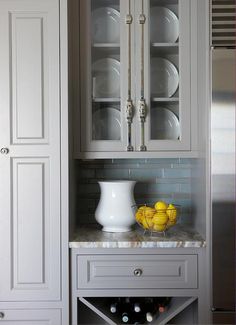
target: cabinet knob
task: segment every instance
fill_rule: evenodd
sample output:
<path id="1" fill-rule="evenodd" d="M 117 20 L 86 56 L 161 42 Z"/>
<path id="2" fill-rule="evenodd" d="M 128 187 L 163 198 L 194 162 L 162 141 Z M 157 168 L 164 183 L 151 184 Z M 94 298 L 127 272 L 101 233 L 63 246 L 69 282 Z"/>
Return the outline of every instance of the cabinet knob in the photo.
<path id="1" fill-rule="evenodd" d="M 1 148 L 0 150 L 1 154 L 8 154 L 9 153 L 9 149 L 7 148 Z"/>
<path id="2" fill-rule="evenodd" d="M 134 271 L 134 275 L 138 277 L 142 275 L 142 273 L 143 273 L 141 269 L 135 269 Z"/>
<path id="3" fill-rule="evenodd" d="M 0 319 L 3 319 L 5 315 L 3 312 L 0 312 Z"/>

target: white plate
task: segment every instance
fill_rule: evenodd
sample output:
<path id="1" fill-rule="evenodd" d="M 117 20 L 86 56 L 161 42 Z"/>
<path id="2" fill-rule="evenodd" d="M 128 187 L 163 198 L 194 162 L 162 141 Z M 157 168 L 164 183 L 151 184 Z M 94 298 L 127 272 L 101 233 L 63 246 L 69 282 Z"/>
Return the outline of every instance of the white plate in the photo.
<path id="1" fill-rule="evenodd" d="M 179 36 L 179 21 L 176 15 L 169 9 L 164 7 L 161 7 L 157 6 L 159 7 L 153 7 L 151 10 L 151 21 L 150 25 L 151 31 L 150 30 L 151 35 L 150 35 L 152 44 L 153 43 L 175 43 L 177 40 Z"/>
<path id="2" fill-rule="evenodd" d="M 118 11 L 113 8 L 107 7 L 103 7 L 97 9 L 92 12 L 91 29 L 92 36 L 93 42 L 98 43 L 115 43 L 120 41 L 120 15 L 119 11 Z"/>
<path id="3" fill-rule="evenodd" d="M 120 140 L 121 136 L 121 128 L 120 115 L 120 111 L 113 107 L 107 107 L 98 110 L 94 112 L 93 117 L 93 140 Z"/>
<path id="4" fill-rule="evenodd" d="M 174 64 L 172 64 L 169 60 L 162 58 L 157 57 L 159 58 L 152 58 L 151 63 L 151 82 L 152 96 L 157 97 L 171 97 L 176 91 L 178 87 L 179 83 L 179 76 L 178 71 Z"/>
<path id="5" fill-rule="evenodd" d="M 153 107 L 151 110 L 151 139 L 177 140 L 180 136 L 180 126 L 179 121 L 177 117 L 172 111 L 167 108 L 158 106 L 160 107 Z"/>
<path id="6" fill-rule="evenodd" d="M 110 58 L 107 58 L 96 61 L 92 66 L 93 97 L 117 98 L 121 97 L 120 96 L 120 62 L 114 59 Z"/>

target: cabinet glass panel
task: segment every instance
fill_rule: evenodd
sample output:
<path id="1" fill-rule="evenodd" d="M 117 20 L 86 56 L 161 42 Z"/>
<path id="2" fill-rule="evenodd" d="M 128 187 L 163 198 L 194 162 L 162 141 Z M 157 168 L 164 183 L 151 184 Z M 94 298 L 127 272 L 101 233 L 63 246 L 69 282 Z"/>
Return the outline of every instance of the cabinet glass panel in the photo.
<path id="1" fill-rule="evenodd" d="M 121 77 L 120 60 L 120 8 L 119 1 L 115 0 L 91 0 L 91 33 L 90 37 L 91 41 L 91 70 L 90 68 L 91 78 L 90 80 L 91 84 L 91 111 L 90 117 L 92 140 L 120 140 L 121 136 L 121 131 L 120 92 L 120 81 Z"/>
<path id="2" fill-rule="evenodd" d="M 150 85 L 150 116 L 150 136 L 151 140 L 178 140 L 180 136 L 179 113 L 179 81 L 180 77 L 179 72 L 179 25 L 178 4 L 178 0 L 150 0 Z"/>

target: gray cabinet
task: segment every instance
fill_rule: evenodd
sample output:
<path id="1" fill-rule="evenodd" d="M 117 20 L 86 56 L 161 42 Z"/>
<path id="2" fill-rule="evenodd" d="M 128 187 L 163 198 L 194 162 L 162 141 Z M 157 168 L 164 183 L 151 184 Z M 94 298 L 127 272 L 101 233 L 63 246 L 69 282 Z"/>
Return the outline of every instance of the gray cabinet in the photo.
<path id="1" fill-rule="evenodd" d="M 182 0 L 163 1 L 159 0 L 110 0 L 109 2 L 91 0 L 85 2 L 80 0 L 80 15 L 79 19 L 80 29 L 79 37 L 80 41 L 80 71 L 77 77 L 80 81 L 80 112 L 77 112 L 75 135 L 80 140 L 75 142 L 75 158 L 126 158 L 166 156 L 188 156 L 194 155 L 195 145 L 195 128 L 191 129 L 195 116 L 192 112 L 191 91 L 191 71 L 193 64 L 191 54 L 191 29 L 192 1 Z M 75 110 L 79 109 L 76 105 Z"/>
<path id="2" fill-rule="evenodd" d="M 61 57 L 65 54 L 60 52 L 60 19 L 64 33 L 63 24 L 64 18 L 60 13 L 60 8 L 65 6 L 66 1 L 52 0 L 37 1 L 33 0 L 0 0 L 0 41 L 1 45 L 0 62 L 0 113 L 2 125 L 0 132 L 0 171 L 1 175 L 0 194 L 1 213 L 0 218 L 0 265 L 0 309 L 8 308 L 9 320 L 13 319 L 18 320 L 15 313 L 11 313 L 9 309 L 16 309 L 26 302 L 30 302 L 26 309 L 31 308 L 30 303 L 38 302 L 38 309 L 45 300 L 48 304 L 58 302 L 52 307 L 61 308 L 65 306 L 64 320 L 66 325 L 67 310 L 64 290 L 67 279 L 67 271 L 63 264 L 67 256 L 65 248 L 67 241 L 66 227 L 61 231 L 67 220 L 65 186 L 61 185 L 61 177 L 66 181 L 67 170 L 61 162 L 61 150 L 65 148 L 65 139 L 61 129 L 65 124 L 60 121 L 66 110 L 66 106 L 60 106 L 65 94 L 61 89 L 60 79 L 64 70 Z M 44 313 L 36 312 L 38 321 L 40 313 L 43 320 Z M 42 325 L 48 323 L 51 317 L 49 312 L 48 321 L 42 321 Z M 59 325 L 60 321 L 54 320 L 53 324 Z M 30 311 L 25 313 L 30 316 Z"/>
<path id="3" fill-rule="evenodd" d="M 88 315 L 91 322 L 98 323 L 103 319 L 106 323 L 115 325 L 120 323 L 119 313 L 115 315 L 110 312 L 109 307 L 113 297 L 172 297 L 168 311 L 158 315 L 154 323 L 163 325 L 169 323 L 177 324 L 183 322 L 190 324 L 198 324 L 206 322 L 207 307 L 205 301 L 205 294 L 206 279 L 200 275 L 204 268 L 205 248 L 199 248 L 194 249 L 186 248 L 176 248 L 172 249 L 164 248 L 92 248 L 86 248 L 82 246 L 86 243 L 81 242 L 81 248 L 79 242 L 71 243 L 71 266 L 72 322 L 73 325 L 81 324 L 86 321 Z M 93 321 L 91 321 L 93 314 L 94 316 Z"/>

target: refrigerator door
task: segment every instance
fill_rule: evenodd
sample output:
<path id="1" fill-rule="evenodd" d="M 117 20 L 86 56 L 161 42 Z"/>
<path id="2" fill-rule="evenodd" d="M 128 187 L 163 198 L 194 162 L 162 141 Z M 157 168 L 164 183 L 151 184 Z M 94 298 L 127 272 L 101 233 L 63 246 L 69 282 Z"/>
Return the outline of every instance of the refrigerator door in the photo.
<path id="1" fill-rule="evenodd" d="M 216 312 L 213 317 L 215 323 L 234 324 L 235 300 L 235 221 L 236 214 L 235 205 L 235 103 L 236 81 L 236 63 L 235 50 L 227 49 L 214 49 L 212 52 L 212 96 L 211 119 L 211 164 L 212 206 L 212 237 L 213 241 L 212 245 L 213 271 L 212 277 L 213 303 L 213 308 Z M 224 317 L 223 313 L 228 313 Z"/>

